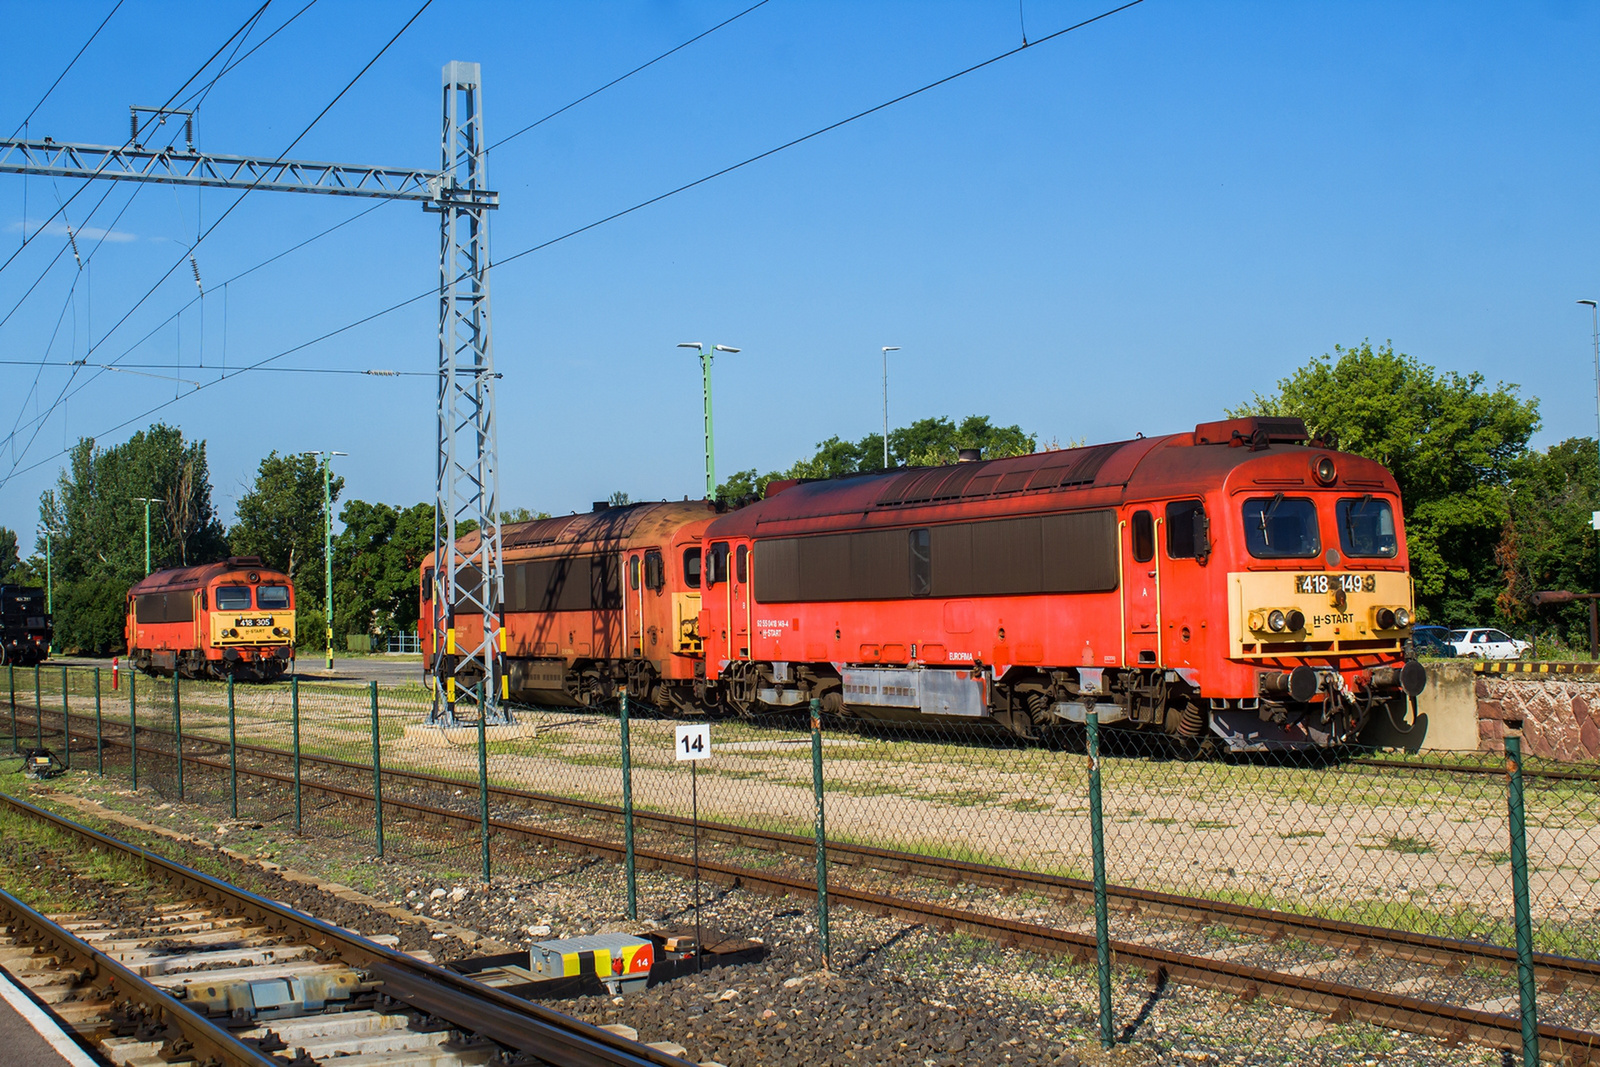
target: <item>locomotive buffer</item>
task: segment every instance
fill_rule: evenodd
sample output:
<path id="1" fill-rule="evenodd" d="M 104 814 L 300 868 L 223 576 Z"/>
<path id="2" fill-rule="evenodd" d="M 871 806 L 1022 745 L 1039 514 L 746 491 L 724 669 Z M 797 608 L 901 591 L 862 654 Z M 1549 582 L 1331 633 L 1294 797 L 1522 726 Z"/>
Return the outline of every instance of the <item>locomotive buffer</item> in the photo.
<path id="1" fill-rule="evenodd" d="M 486 188 L 480 64 L 454 61 L 443 66 L 441 169 L 391 168 L 198 152 L 193 144 L 191 113 L 135 107 L 132 138 L 122 147 L 59 143 L 51 139 L 0 139 L 0 173 L 364 197 L 418 202 L 441 218 L 438 342 L 440 383 L 438 393 L 433 622 L 436 635 L 448 631 L 454 607 L 498 622 L 502 604 L 501 535 L 497 509 L 498 477 L 488 267 L 487 212 L 498 207 L 498 194 Z M 501 699 L 504 669 L 497 643 L 499 625 L 485 625 L 475 645 L 436 654 L 434 721 L 453 721 L 457 701 L 476 703 L 485 722 L 507 722 Z M 184 148 L 148 149 L 136 142 L 141 112 L 185 117 L 189 134 Z M 470 554 L 456 548 L 458 525 L 474 520 L 482 534 Z"/>

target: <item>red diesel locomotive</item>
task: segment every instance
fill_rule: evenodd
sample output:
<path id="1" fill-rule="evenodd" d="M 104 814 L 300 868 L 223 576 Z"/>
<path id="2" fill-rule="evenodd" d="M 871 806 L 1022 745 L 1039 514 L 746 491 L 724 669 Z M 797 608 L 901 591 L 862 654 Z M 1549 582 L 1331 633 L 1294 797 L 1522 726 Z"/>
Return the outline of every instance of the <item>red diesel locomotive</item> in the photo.
<path id="1" fill-rule="evenodd" d="M 764 500 L 711 519 L 707 504 L 652 506 L 693 509 L 677 527 L 667 516 L 651 533 L 684 607 L 674 611 L 671 679 L 649 668 L 662 688 L 629 687 L 635 696 L 682 707 L 719 706 L 741 713 L 819 700 L 829 712 L 875 719 L 999 723 L 1024 736 L 1087 716 L 1198 742 L 1214 736 L 1232 751 L 1328 745 L 1351 741 L 1376 708 L 1421 691 L 1425 673 L 1406 654 L 1413 604 L 1397 484 L 1380 464 L 1310 442 L 1299 419 L 1249 418 L 1202 424 L 1192 432 L 1010 458 L 770 486 Z M 606 697 L 606 679 L 633 681 L 638 650 L 624 639 L 603 647 L 622 656 L 587 660 L 583 703 Z M 558 633 L 558 611 L 507 612 L 508 625 Z M 587 625 L 621 635 L 629 623 L 619 606 L 600 609 Z M 615 551 L 580 534 L 581 554 Z M 619 520 L 617 512 L 598 512 L 582 528 Z M 561 689 L 572 697 L 576 681 L 566 666 Z"/>
<path id="2" fill-rule="evenodd" d="M 264 566 L 258 557 L 235 557 L 219 563 L 154 572 L 132 587 L 127 594 L 126 632 L 129 659 L 135 667 L 151 675 L 267 681 L 277 678 L 293 665 L 295 636 L 294 591 L 288 576 Z"/>

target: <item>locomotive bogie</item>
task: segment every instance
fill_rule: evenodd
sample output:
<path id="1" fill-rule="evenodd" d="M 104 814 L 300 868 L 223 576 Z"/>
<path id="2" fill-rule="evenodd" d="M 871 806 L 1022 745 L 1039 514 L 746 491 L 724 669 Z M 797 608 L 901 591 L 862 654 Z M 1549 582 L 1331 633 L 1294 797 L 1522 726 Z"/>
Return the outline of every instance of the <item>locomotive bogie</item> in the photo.
<path id="1" fill-rule="evenodd" d="M 234 557 L 222 563 L 155 572 L 131 588 L 127 597 L 126 633 L 129 659 L 137 669 L 155 676 L 271 681 L 293 667 L 295 633 L 294 590 L 288 576 L 265 567 L 257 557 Z"/>

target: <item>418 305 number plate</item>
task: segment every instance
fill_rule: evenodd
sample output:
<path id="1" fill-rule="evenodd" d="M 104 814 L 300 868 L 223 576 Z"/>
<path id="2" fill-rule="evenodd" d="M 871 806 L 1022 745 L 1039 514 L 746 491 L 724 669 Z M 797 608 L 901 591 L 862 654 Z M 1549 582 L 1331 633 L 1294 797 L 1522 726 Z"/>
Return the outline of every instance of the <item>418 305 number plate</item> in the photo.
<path id="1" fill-rule="evenodd" d="M 1340 573 L 1296 574 L 1295 585 L 1295 592 L 1299 594 L 1323 594 L 1332 591 L 1342 591 L 1347 593 L 1375 591 L 1375 574 Z"/>
<path id="2" fill-rule="evenodd" d="M 273 617 L 240 617 L 235 619 L 234 627 L 270 627 L 273 623 Z"/>

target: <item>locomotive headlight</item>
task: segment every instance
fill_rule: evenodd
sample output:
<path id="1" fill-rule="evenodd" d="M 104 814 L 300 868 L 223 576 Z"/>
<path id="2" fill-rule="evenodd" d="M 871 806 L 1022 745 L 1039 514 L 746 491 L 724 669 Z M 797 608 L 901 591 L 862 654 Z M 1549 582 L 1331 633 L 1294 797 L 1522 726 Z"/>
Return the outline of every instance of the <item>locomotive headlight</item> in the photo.
<path id="1" fill-rule="evenodd" d="M 1258 611 L 1251 611 L 1248 617 L 1248 625 L 1251 630 L 1255 631 L 1259 631 L 1265 628 L 1265 618 L 1262 612 Z"/>
<path id="2" fill-rule="evenodd" d="M 1282 632 L 1286 629 L 1287 623 L 1284 611 L 1278 609 L 1274 609 L 1267 615 L 1267 624 L 1269 629 L 1275 632 Z"/>
<path id="3" fill-rule="evenodd" d="M 1292 609 L 1287 613 L 1285 622 L 1287 629 L 1291 631 L 1302 631 L 1305 627 L 1306 619 L 1304 613 L 1296 609 Z"/>
<path id="4" fill-rule="evenodd" d="M 1394 610 L 1394 625 L 1398 628 L 1405 628 L 1410 626 L 1412 621 L 1410 613 L 1405 607 L 1399 607 Z"/>
<path id="5" fill-rule="evenodd" d="M 1395 628 L 1397 624 L 1396 612 L 1392 609 L 1387 607 L 1379 607 L 1374 614 L 1374 621 L 1377 629 L 1386 630 Z"/>
<path id="6" fill-rule="evenodd" d="M 1323 485 L 1331 485 L 1335 480 L 1337 473 L 1336 467 L 1332 457 L 1322 456 L 1315 462 L 1313 470 L 1316 480 Z"/>

